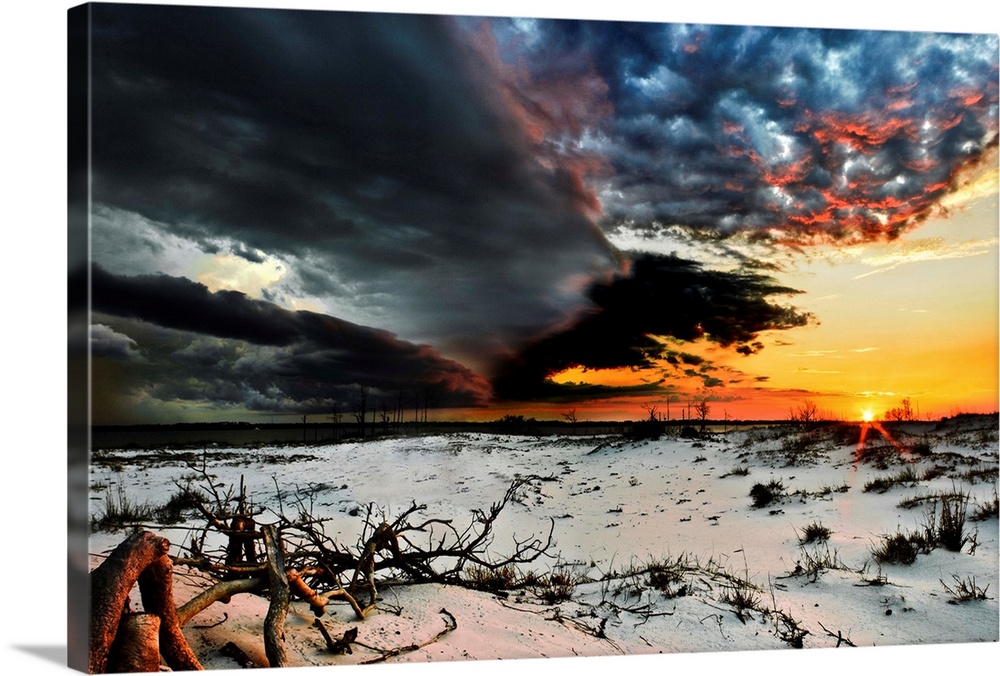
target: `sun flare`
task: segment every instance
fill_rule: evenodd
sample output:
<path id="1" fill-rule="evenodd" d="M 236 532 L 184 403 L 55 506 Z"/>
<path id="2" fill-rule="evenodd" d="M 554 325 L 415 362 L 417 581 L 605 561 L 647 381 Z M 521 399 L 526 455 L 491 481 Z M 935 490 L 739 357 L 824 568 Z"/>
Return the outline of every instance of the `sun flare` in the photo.
<path id="1" fill-rule="evenodd" d="M 872 422 L 874 419 L 874 413 L 872 409 L 864 409 L 862 412 L 862 420 L 867 423 L 868 422 Z"/>

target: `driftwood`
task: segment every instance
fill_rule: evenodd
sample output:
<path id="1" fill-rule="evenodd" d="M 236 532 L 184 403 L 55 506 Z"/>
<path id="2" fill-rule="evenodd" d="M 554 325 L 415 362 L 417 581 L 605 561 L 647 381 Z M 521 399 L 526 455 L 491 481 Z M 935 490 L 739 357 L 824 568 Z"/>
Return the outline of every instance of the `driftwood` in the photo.
<path id="1" fill-rule="evenodd" d="M 252 517 L 245 515 L 237 515 L 230 522 L 230 541 L 227 550 L 227 564 L 232 565 L 242 563 L 256 563 L 257 559 L 255 547 L 256 531 L 256 524 Z"/>
<path id="2" fill-rule="evenodd" d="M 256 578 L 238 579 L 219 582 L 186 603 L 177 609 L 178 623 L 182 626 L 186 625 L 195 615 L 217 602 L 227 603 L 232 596 L 239 593 L 247 593 L 262 590 L 265 586 L 262 579 Z"/>
<path id="3" fill-rule="evenodd" d="M 418 650 L 431 644 L 439 640 L 449 633 L 457 629 L 457 620 L 448 610 L 443 608 L 439 611 L 444 617 L 445 627 L 441 630 L 433 637 L 421 643 L 416 643 L 392 649 L 380 649 L 355 641 L 356 644 L 380 652 L 382 656 L 362 662 L 360 664 L 372 664 L 385 661 L 393 657 Z"/>
<path id="4" fill-rule="evenodd" d="M 286 655 L 284 645 L 284 630 L 289 600 L 289 586 L 284 567 L 284 558 L 276 528 L 272 524 L 263 527 L 266 554 L 268 563 L 268 571 L 271 600 L 264 624 L 264 637 L 265 651 L 270 667 L 277 668 L 284 666 L 286 662 Z"/>
<path id="5" fill-rule="evenodd" d="M 168 555 L 163 555 L 151 563 L 140 575 L 138 581 L 143 605 L 146 610 L 159 616 L 161 620 L 159 634 L 161 654 L 168 665 L 175 670 L 200 670 L 201 666 L 182 633 L 173 599 L 172 586 L 172 565 Z"/>
<path id="6" fill-rule="evenodd" d="M 356 641 L 358 634 L 358 628 L 354 627 L 345 631 L 344 635 L 339 639 L 334 639 L 326 628 L 319 617 L 314 620 L 314 624 L 318 629 L 326 642 L 329 651 L 334 654 L 352 654 L 351 643 Z"/>
<path id="7" fill-rule="evenodd" d="M 304 600 L 308 602 L 314 614 L 317 618 L 322 616 L 329 601 L 327 597 L 322 596 L 313 590 L 303 579 L 300 571 L 293 569 L 289 569 L 286 573 L 289 584 L 292 590 Z"/>
<path id="8" fill-rule="evenodd" d="M 201 665 L 181 633 L 175 608 L 172 601 L 171 562 L 168 556 L 169 543 L 166 539 L 147 532 L 137 532 L 121 543 L 103 563 L 90 574 L 92 600 L 89 643 L 90 655 L 88 668 L 91 673 L 107 673 L 109 659 L 123 616 L 127 614 L 129 592 L 138 581 L 145 610 L 159 617 L 158 636 L 158 651 L 171 668 L 177 670 L 201 670 Z"/>
<path id="9" fill-rule="evenodd" d="M 298 543 L 289 549 L 289 557 L 302 562 L 301 566 L 326 571 L 315 581 L 332 589 L 340 586 L 338 576 L 350 576 L 345 598 L 357 599 L 359 592 L 366 591 L 370 597 L 366 607 L 377 603 L 376 573 L 393 569 L 415 582 L 463 583 L 462 574 L 469 565 L 491 570 L 532 562 L 546 552 L 552 543 L 554 520 L 550 520 L 547 536 L 513 540 L 513 551 L 502 557 L 493 556 L 490 551 L 493 543 L 493 526 L 505 507 L 518 497 L 518 492 L 531 481 L 545 480 L 535 475 L 513 480 L 502 498 L 487 510 L 474 510 L 471 522 L 463 528 L 457 527 L 452 520 L 432 518 L 416 521 L 413 517 L 427 506 L 414 503 L 393 520 L 378 518 L 373 508 L 369 507 L 364 530 L 354 551 L 346 551 L 324 534 L 320 525 L 303 511 L 297 519 L 284 518 L 283 531 L 295 534 Z"/>
<path id="10" fill-rule="evenodd" d="M 324 593 L 326 597 L 331 599 L 335 598 L 339 599 L 343 599 L 351 606 L 359 620 L 363 620 L 376 606 L 373 604 L 363 608 L 359 605 L 354 597 L 346 590 L 341 587 Z"/>
<path id="11" fill-rule="evenodd" d="M 154 672 L 159 671 L 160 657 L 158 634 L 161 622 L 157 615 L 149 613 L 131 613 L 121 618 L 115 638 L 110 650 L 105 672 L 112 673 Z"/>
<path id="12" fill-rule="evenodd" d="M 530 562 L 543 555 L 552 543 L 554 520 L 550 520 L 547 537 L 514 540 L 511 553 L 497 558 L 490 553 L 494 523 L 508 502 L 519 499 L 521 487 L 541 477 L 519 477 L 513 481 L 501 500 L 486 510 L 474 510 L 470 524 L 458 528 L 450 519 L 414 519 L 427 506 L 414 503 L 394 519 L 386 518 L 369 505 L 364 526 L 355 547 L 344 547 L 325 534 L 322 521 L 313 517 L 308 506 L 299 501 L 297 516 L 286 517 L 283 504 L 274 523 L 259 525 L 254 518 L 263 512 L 250 506 L 241 480 L 238 497 L 234 489 L 222 493 L 211 483 L 204 460 L 198 471 L 207 479 L 209 498 L 197 506 L 207 525 L 189 543 L 186 557 L 168 558 L 168 541 L 145 531 L 128 537 L 92 575 L 93 599 L 90 645 L 90 672 L 105 673 L 132 586 L 138 582 L 144 609 L 159 619 L 155 638 L 128 639 L 150 650 L 155 642 L 156 652 L 174 670 L 201 670 L 201 666 L 179 629 L 206 608 L 240 593 L 267 593 L 270 603 L 263 627 L 264 652 L 270 667 L 286 666 L 285 624 L 292 593 L 308 602 L 332 651 L 348 652 L 357 635 L 349 629 L 340 640 L 333 640 L 319 620 L 332 600 L 349 603 L 359 621 L 377 608 L 379 572 L 392 570 L 396 580 L 468 585 L 463 574 L 468 565 L 491 570 Z M 217 582 L 178 609 L 172 602 L 172 565 L 183 565 L 206 572 Z M 206 552 L 203 547 L 209 530 L 222 535 L 229 541 L 222 551 Z M 425 646 L 421 643 L 381 652 L 379 661 Z M 457 622 L 444 608 L 445 627 L 431 642 L 454 630 Z M 263 556 L 257 556 L 255 541 L 263 539 Z M 148 657 L 136 658 L 128 664 L 148 665 Z M 147 666 L 133 666 L 128 671 L 140 671 Z M 233 512 L 230 503 L 238 503 Z"/>
<path id="13" fill-rule="evenodd" d="M 91 599 L 88 672 L 93 673 L 105 673 L 109 651 L 117 633 L 123 612 L 128 602 L 128 595 L 142 570 L 154 560 L 168 551 L 169 544 L 166 540 L 149 533 L 136 533 L 121 543 L 101 565 L 90 574 Z"/>
<path id="14" fill-rule="evenodd" d="M 424 642 L 410 644 L 390 649 L 381 648 L 358 641 L 358 628 L 354 627 L 347 630 L 341 638 L 335 640 L 319 618 L 314 619 L 314 625 L 320 632 L 326 642 L 328 650 L 334 654 L 352 654 L 351 644 L 355 644 L 380 654 L 380 656 L 360 663 L 369 664 L 385 661 L 393 657 L 418 650 L 439 640 L 457 628 L 457 621 L 453 614 L 443 608 L 439 611 L 444 617 L 445 627 L 434 636 Z"/>
<path id="15" fill-rule="evenodd" d="M 260 537 L 254 517 L 264 513 L 263 509 L 252 510 L 249 506 L 243 476 L 241 476 L 238 496 L 234 498 L 234 492 L 231 488 L 226 494 L 219 492 L 208 471 L 207 454 L 203 454 L 201 465 L 188 463 L 188 467 L 193 470 L 204 479 L 205 486 L 211 498 L 212 510 L 199 502 L 196 506 L 210 527 L 228 537 L 225 560 L 226 568 L 216 565 L 216 570 L 225 570 L 228 578 L 252 575 L 252 571 L 243 568 L 257 563 L 256 542 Z M 233 501 L 237 502 L 236 511 L 230 511 L 226 505 Z M 193 544 L 192 548 L 200 555 L 201 546 Z"/>
<path id="16" fill-rule="evenodd" d="M 829 637 L 838 639 L 835 647 L 839 648 L 842 645 L 846 645 L 850 647 L 858 647 L 848 638 L 843 636 L 841 629 L 835 634 L 820 623 L 818 623 L 819 625 Z"/>

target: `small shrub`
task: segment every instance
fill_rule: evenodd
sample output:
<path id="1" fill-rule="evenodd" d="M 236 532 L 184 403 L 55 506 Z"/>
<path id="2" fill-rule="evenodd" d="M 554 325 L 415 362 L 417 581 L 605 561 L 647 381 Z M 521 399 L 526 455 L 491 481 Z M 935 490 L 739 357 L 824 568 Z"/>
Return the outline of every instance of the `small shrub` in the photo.
<path id="1" fill-rule="evenodd" d="M 845 493 L 849 491 L 849 485 L 845 483 L 837 486 L 824 485 L 819 491 L 817 495 L 824 497 L 833 493 Z"/>
<path id="2" fill-rule="evenodd" d="M 939 495 L 935 494 L 925 495 L 916 495 L 909 498 L 905 498 L 897 503 L 897 507 L 904 509 L 912 509 L 916 507 L 938 499 L 939 499 Z"/>
<path id="3" fill-rule="evenodd" d="M 964 533 L 967 514 L 966 508 L 968 501 L 968 495 L 957 494 L 941 498 L 941 510 L 937 520 L 936 535 L 936 542 L 950 551 L 956 552 L 960 551 L 964 545 L 971 541 L 970 537 Z M 933 509 L 929 518 L 933 521 Z"/>
<path id="4" fill-rule="evenodd" d="M 761 591 L 746 578 L 738 578 L 734 576 L 730 576 L 727 583 L 723 587 L 718 600 L 733 607 L 738 617 L 745 623 L 750 611 L 763 611 L 761 600 Z"/>
<path id="5" fill-rule="evenodd" d="M 796 567 L 792 574 L 796 576 L 807 575 L 814 582 L 818 579 L 819 573 L 825 570 L 846 570 L 847 567 L 840 558 L 837 550 L 831 551 L 827 545 L 820 549 L 817 545 L 811 552 L 804 547 L 800 549 L 802 556 L 796 563 Z"/>
<path id="6" fill-rule="evenodd" d="M 792 647 L 801 650 L 804 646 L 804 638 L 811 633 L 807 629 L 803 628 L 799 622 L 790 615 L 784 611 L 776 609 L 772 611 L 772 617 L 774 622 L 775 636 Z"/>
<path id="7" fill-rule="evenodd" d="M 998 477 L 998 470 L 995 466 L 990 468 L 971 468 L 959 474 L 959 478 L 964 480 L 971 484 L 975 484 L 981 481 L 996 481 Z"/>
<path id="8" fill-rule="evenodd" d="M 155 516 L 158 523 L 165 524 L 174 524 L 182 522 L 186 513 L 197 509 L 199 505 L 204 503 L 204 497 L 196 491 L 183 486 L 179 491 L 173 494 L 166 503 L 155 510 Z"/>
<path id="9" fill-rule="evenodd" d="M 766 484 L 760 483 L 756 483 L 752 486 L 750 494 L 754 508 L 761 508 L 770 504 L 784 495 L 785 487 L 779 480 L 773 479 Z"/>
<path id="10" fill-rule="evenodd" d="M 694 591 L 694 585 L 688 582 L 688 576 L 699 570 L 697 560 L 693 560 L 686 554 L 682 554 L 672 558 L 668 557 L 663 559 L 653 560 L 640 566 L 634 566 L 620 573 L 621 577 L 640 581 L 638 587 L 630 587 L 630 591 L 634 591 L 633 596 L 639 596 L 644 588 L 654 589 L 662 593 L 668 598 L 685 596 Z"/>
<path id="11" fill-rule="evenodd" d="M 657 440 L 665 433 L 665 424 L 661 421 L 650 419 L 635 422 L 626 432 L 625 436 L 631 440 Z"/>
<path id="12" fill-rule="evenodd" d="M 802 531 L 799 536 L 799 540 L 800 544 L 806 544 L 814 542 L 818 542 L 828 540 L 831 534 L 830 529 L 824 526 L 817 520 L 812 523 L 807 525 Z"/>
<path id="13" fill-rule="evenodd" d="M 905 509 L 912 509 L 922 505 L 932 505 L 954 499 L 963 497 L 961 493 L 952 491 L 950 492 L 940 492 L 925 494 L 919 494 L 909 498 L 905 498 L 897 503 L 897 507 Z"/>
<path id="14" fill-rule="evenodd" d="M 973 512 L 969 517 L 969 521 L 983 521 L 998 517 L 1000 514 L 1000 503 L 998 503 L 998 492 L 994 486 L 992 500 L 982 504 L 976 502 L 976 507 Z"/>
<path id="15" fill-rule="evenodd" d="M 139 503 L 129 497 L 122 482 L 119 480 L 116 484 L 115 490 L 105 492 L 103 509 L 101 513 L 92 517 L 90 526 L 93 533 L 102 530 L 113 532 L 135 525 L 155 520 L 155 509 L 147 503 Z"/>
<path id="16" fill-rule="evenodd" d="M 934 466 L 924 470 L 921 475 L 921 480 L 927 482 L 937 478 L 945 474 L 945 468 L 938 466 Z"/>
<path id="17" fill-rule="evenodd" d="M 945 590 L 954 597 L 948 603 L 956 604 L 973 600 L 987 600 L 989 597 L 985 594 L 989 586 L 987 583 L 986 587 L 980 588 L 977 584 L 974 576 L 963 578 L 953 574 L 954 586 L 950 586 L 940 579 L 940 581 Z"/>
<path id="18" fill-rule="evenodd" d="M 918 553 L 928 554 L 939 545 L 937 538 L 936 531 L 932 521 L 927 521 L 922 530 L 910 533 L 907 536 L 910 542 L 916 549 Z"/>
<path id="19" fill-rule="evenodd" d="M 577 581 L 570 572 L 563 570 L 551 572 L 538 580 L 535 592 L 539 598 L 549 604 L 554 604 L 570 600 L 577 586 Z"/>
<path id="20" fill-rule="evenodd" d="M 863 492 L 875 491 L 879 493 L 884 493 L 895 485 L 904 483 L 909 484 L 917 483 L 920 479 L 912 467 L 907 466 L 893 476 L 875 478 L 864 485 Z"/>
<path id="21" fill-rule="evenodd" d="M 876 478 L 866 483 L 863 488 L 863 492 L 868 492 L 875 491 L 881 493 L 886 492 L 894 483 L 885 478 Z"/>
<path id="22" fill-rule="evenodd" d="M 883 535 L 880 542 L 870 548 L 874 559 L 878 564 L 891 563 L 897 563 L 909 565 L 915 561 L 918 553 L 918 547 L 911 539 L 901 532 L 888 535 Z"/>
<path id="23" fill-rule="evenodd" d="M 860 425 L 852 423 L 838 423 L 830 426 L 828 433 L 831 442 L 838 446 L 856 445 L 860 437 Z"/>
<path id="24" fill-rule="evenodd" d="M 862 447 L 856 451 L 856 459 L 860 462 L 872 465 L 880 469 L 886 469 L 891 465 L 897 465 L 906 461 L 894 445 L 885 440 L 877 429 L 869 428 L 866 441 Z"/>
<path id="25" fill-rule="evenodd" d="M 721 476 L 720 478 L 726 478 L 732 476 L 747 476 L 750 474 L 750 470 L 749 466 L 745 465 L 741 465 L 734 468 Z"/>
<path id="26" fill-rule="evenodd" d="M 989 429 L 982 429 L 977 431 L 972 442 L 972 447 L 977 450 L 981 450 L 996 442 L 1000 439 L 1000 430 L 994 428 Z"/>
<path id="27" fill-rule="evenodd" d="M 519 585 L 519 576 L 517 570 L 512 566 L 505 566 L 497 568 L 489 568 L 481 566 L 468 567 L 464 572 L 464 582 L 470 588 L 482 591 L 495 592 L 509 590 Z"/>
<path id="28" fill-rule="evenodd" d="M 649 579 L 649 586 L 659 591 L 669 599 L 686 596 L 693 590 L 692 585 L 686 582 L 685 569 L 680 559 L 675 563 L 652 564 L 648 569 Z"/>

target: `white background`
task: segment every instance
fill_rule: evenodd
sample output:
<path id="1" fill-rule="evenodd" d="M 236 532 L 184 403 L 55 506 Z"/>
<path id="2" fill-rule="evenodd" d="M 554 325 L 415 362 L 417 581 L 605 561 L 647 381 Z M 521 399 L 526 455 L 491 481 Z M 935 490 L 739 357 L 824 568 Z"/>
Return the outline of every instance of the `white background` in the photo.
<path id="1" fill-rule="evenodd" d="M 0 592 L 0 662 L 6 674 L 64 674 L 66 646 L 65 572 L 66 524 L 66 227 L 65 172 L 66 10 L 75 3 L 44 0 L 16 0 L 6 3 L 0 24 L 2 145 L 0 149 L 3 207 L 0 226 L 5 246 L 0 249 L 3 273 L 2 336 L 2 419 L 8 426 L 0 444 L 0 496 L 3 516 Z M 211 0 L 200 4 L 328 9 L 356 9 L 460 14 L 654 20 L 663 21 L 998 33 L 998 11 L 992 2 L 881 2 L 870 0 L 771 2 L 701 0 L 681 3 L 622 0 L 606 3 L 584 3 L 561 0 L 480 0 L 464 2 L 435 0 L 357 2 L 346 0 L 271 2 Z M 546 660 L 375 667 L 379 674 L 413 676 L 432 674 L 507 675 L 512 667 L 525 676 L 629 670 L 630 674 L 693 673 L 843 674 L 847 673 L 938 674 L 982 668 L 992 671 L 1000 661 L 999 644 L 660 656 Z M 297 674 L 361 674 L 362 667 L 330 667 Z"/>

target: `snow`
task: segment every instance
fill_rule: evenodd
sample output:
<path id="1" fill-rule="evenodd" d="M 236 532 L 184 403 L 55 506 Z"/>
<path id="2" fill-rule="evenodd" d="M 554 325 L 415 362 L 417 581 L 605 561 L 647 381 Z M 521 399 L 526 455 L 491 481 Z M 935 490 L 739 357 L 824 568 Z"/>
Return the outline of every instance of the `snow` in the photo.
<path id="1" fill-rule="evenodd" d="M 294 514 L 293 495 L 307 495 L 305 504 L 339 542 L 354 546 L 370 504 L 393 516 L 415 503 L 426 506 L 419 514 L 470 523 L 472 509 L 485 509 L 501 498 L 515 476 L 538 475 L 498 519 L 493 551 L 502 556 L 516 537 L 545 536 L 554 523 L 553 556 L 527 565 L 540 574 L 563 569 L 577 580 L 572 599 L 550 606 L 529 589 L 500 595 L 435 584 L 388 586 L 381 592 L 384 608 L 358 623 L 347 605 L 334 605 L 322 621 L 335 636 L 356 625 L 360 642 L 386 649 L 423 642 L 445 627 L 441 608 L 455 616 L 459 628 L 423 648 L 394 657 L 392 663 L 763 650 L 792 651 L 776 632 L 778 610 L 808 632 L 802 640 L 806 648 L 835 647 L 838 633 L 858 647 L 998 641 L 998 517 L 965 524 L 976 539 L 955 553 L 937 546 L 910 565 L 874 563 L 871 549 L 885 533 L 918 531 L 927 518 L 926 503 L 909 509 L 898 505 L 906 498 L 956 492 L 969 495 L 969 514 L 996 498 L 997 438 L 994 418 L 908 425 L 891 431 L 897 447 L 871 436 L 868 448 L 883 448 L 882 463 L 858 461 L 858 440 L 821 430 L 807 434 L 791 428 L 747 430 L 690 439 L 628 440 L 618 437 L 469 434 L 380 438 L 363 442 L 240 449 L 122 450 L 95 453 L 91 470 L 91 514 L 100 514 L 105 498 L 121 489 L 133 503 L 163 504 L 203 456 L 216 484 L 238 485 L 242 478 L 255 504 L 267 510 L 257 521 L 274 521 L 281 510 Z M 207 669 L 234 669 L 237 664 L 219 650 L 234 641 L 260 665 L 264 662 L 260 629 L 268 606 L 265 597 L 242 595 L 202 612 L 184 630 Z M 379 654 L 358 646 L 351 655 L 330 655 L 304 602 L 295 601 L 290 614 L 285 641 L 291 666 L 356 664 Z M 625 571 L 683 560 L 688 594 L 671 597 L 649 585 L 647 574 L 626 575 Z M 759 604 L 741 617 L 721 596 L 734 579 L 751 583 Z M 929 479 L 893 486 L 883 493 L 864 488 L 874 478 L 895 476 L 906 466 Z M 751 486 L 780 480 L 786 496 L 758 509 L 751 504 Z M 974 581 L 990 598 L 956 603 L 942 583 L 955 587 L 956 577 Z M 96 532 L 90 536 L 91 566 L 125 537 L 121 532 Z M 828 542 L 799 545 L 804 527 L 817 522 L 833 531 Z M 810 574 L 795 574 L 810 556 L 831 559 L 839 565 Z M 188 529 L 147 525 L 179 547 L 191 536 Z M 177 584 L 178 604 L 195 593 L 204 581 L 183 577 Z M 931 452 L 923 455 L 908 451 L 917 441 L 930 441 Z"/>

